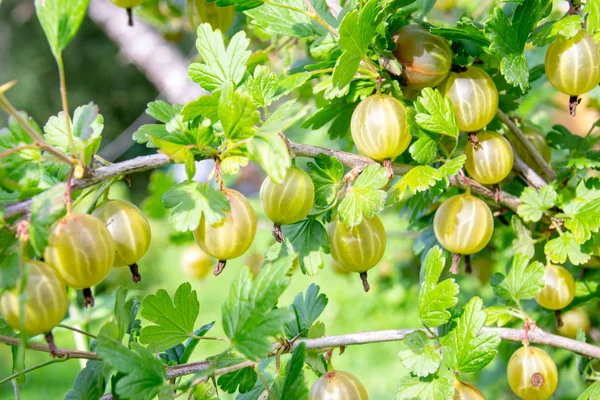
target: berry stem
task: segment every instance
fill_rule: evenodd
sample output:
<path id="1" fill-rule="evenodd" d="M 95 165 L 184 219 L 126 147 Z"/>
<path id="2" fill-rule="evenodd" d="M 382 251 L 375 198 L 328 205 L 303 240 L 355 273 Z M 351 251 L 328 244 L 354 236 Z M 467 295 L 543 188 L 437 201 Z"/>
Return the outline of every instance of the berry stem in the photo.
<path id="1" fill-rule="evenodd" d="M 562 310 L 555 310 L 556 325 L 558 329 L 559 328 L 562 327 L 564 324 L 562 317 Z"/>
<path id="2" fill-rule="evenodd" d="M 132 275 L 132 279 L 133 283 L 137 283 L 141 281 L 141 277 L 137 263 L 134 263 L 128 266 L 130 270 Z"/>
<path id="3" fill-rule="evenodd" d="M 476 132 L 469 132 L 468 135 L 468 140 L 472 145 L 475 150 L 483 149 L 478 139 Z"/>
<path id="4" fill-rule="evenodd" d="M 470 255 L 465 255 L 464 259 L 465 263 L 465 273 L 467 274 L 471 274 L 472 272 L 471 258 Z"/>
<path id="5" fill-rule="evenodd" d="M 86 309 L 89 306 L 94 308 L 95 302 L 91 288 L 84 288 L 83 290 L 84 302 L 83 304 Z"/>
<path id="6" fill-rule="evenodd" d="M 367 278 L 367 272 L 362 272 L 361 271 L 360 276 L 363 286 L 365 293 L 369 291 L 370 290 L 370 286 L 368 281 Z"/>
<path id="7" fill-rule="evenodd" d="M 127 8 L 126 10 L 128 18 L 128 26 L 132 27 L 134 26 L 133 19 L 133 12 L 132 8 Z"/>
<path id="8" fill-rule="evenodd" d="M 54 358 L 59 357 L 59 355 L 57 352 L 57 348 L 55 344 L 54 339 L 52 332 L 49 332 L 45 334 L 45 339 L 48 344 L 49 348 L 49 352 L 50 356 Z"/>
<path id="9" fill-rule="evenodd" d="M 72 210 L 72 185 L 73 175 L 75 167 L 74 167 L 70 169 L 67 180 L 66 196 L 65 200 L 67 212 L 67 214 L 70 214 Z"/>
<path id="10" fill-rule="evenodd" d="M 277 242 L 282 243 L 284 240 L 284 235 L 281 229 L 281 225 L 279 224 L 274 224 L 273 227 L 273 234 Z"/>
<path id="11" fill-rule="evenodd" d="M 219 189 L 220 191 L 224 191 L 224 185 L 222 176 L 222 172 L 220 166 L 220 159 L 216 156 L 214 160 L 215 162 L 215 178 L 217 182 L 218 180 L 219 185 Z"/>
<path id="12" fill-rule="evenodd" d="M 388 181 L 393 179 L 395 174 L 394 173 L 393 168 L 393 164 L 391 160 L 389 159 L 385 159 L 383 162 L 383 164 L 386 170 L 388 178 Z"/>
<path id="13" fill-rule="evenodd" d="M 219 260 L 213 271 L 213 274 L 216 276 L 220 275 L 224 269 L 226 265 L 227 260 Z"/>
<path id="14" fill-rule="evenodd" d="M 459 264 L 461 259 L 461 255 L 456 253 L 455 252 L 452 256 L 452 262 L 450 270 L 451 273 L 456 275 L 457 274 L 459 273 Z"/>
<path id="15" fill-rule="evenodd" d="M 569 101 L 569 111 L 571 116 L 575 117 L 576 115 L 576 109 L 579 104 L 580 104 L 581 100 L 577 95 L 573 96 L 570 96 Z"/>

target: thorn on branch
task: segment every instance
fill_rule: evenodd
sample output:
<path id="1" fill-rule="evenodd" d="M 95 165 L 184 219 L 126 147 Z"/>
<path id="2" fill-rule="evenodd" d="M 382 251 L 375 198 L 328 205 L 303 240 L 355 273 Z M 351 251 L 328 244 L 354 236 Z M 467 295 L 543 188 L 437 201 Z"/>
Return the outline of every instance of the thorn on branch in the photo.
<path id="1" fill-rule="evenodd" d="M 84 302 L 83 304 L 86 309 L 89 306 L 94 308 L 95 302 L 91 288 L 84 288 L 83 290 Z"/>
<path id="2" fill-rule="evenodd" d="M 367 279 L 367 272 L 362 272 L 361 271 L 360 276 L 363 286 L 365 293 L 369 291 L 370 290 L 370 286 Z"/>
<path id="3" fill-rule="evenodd" d="M 224 269 L 226 265 L 227 260 L 219 260 L 217 264 L 213 270 L 213 275 L 216 276 L 220 275 Z"/>
<path id="4" fill-rule="evenodd" d="M 138 264 L 136 263 L 134 263 L 128 266 L 131 272 L 132 278 L 133 283 L 137 283 L 141 281 L 141 276 L 139 272 Z"/>
<path id="5" fill-rule="evenodd" d="M 277 242 L 282 243 L 284 240 L 284 235 L 281 229 L 281 225 L 279 224 L 274 224 L 273 227 L 273 234 Z"/>
<path id="6" fill-rule="evenodd" d="M 580 104 L 581 100 L 582 99 L 577 96 L 570 96 L 569 101 L 569 111 L 571 116 L 575 117 L 576 115 L 576 109 L 579 104 Z"/>

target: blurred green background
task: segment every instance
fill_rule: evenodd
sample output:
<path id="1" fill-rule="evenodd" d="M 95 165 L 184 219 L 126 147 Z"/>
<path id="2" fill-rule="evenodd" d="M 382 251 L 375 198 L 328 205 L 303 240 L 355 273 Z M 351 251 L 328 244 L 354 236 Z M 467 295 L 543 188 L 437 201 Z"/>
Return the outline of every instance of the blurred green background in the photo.
<path id="1" fill-rule="evenodd" d="M 372 290 L 365 294 L 358 276 L 341 276 L 331 268 L 331 259 L 326 255 L 324 269 L 315 277 L 304 276 L 297 271 L 289 288 L 281 299 L 280 306 L 287 306 L 295 296 L 314 281 L 328 297 L 329 303 L 320 319 L 325 325 L 327 336 L 370 330 L 411 328 L 418 325 L 416 300 L 418 291 L 419 257 L 414 255 L 413 246 L 417 233 L 408 230 L 406 217 L 397 210 L 388 210 L 383 217 L 389 239 L 384 261 L 369 274 Z M 181 283 L 190 281 L 200 300 L 200 313 L 197 326 L 216 320 L 211 336 L 223 336 L 219 311 L 231 284 L 242 265 L 255 263 L 273 242 L 270 223 L 263 216 L 255 195 L 262 178 L 255 166 L 251 166 L 237 186 L 250 196 L 260 221 L 256 239 L 248 254 L 230 262 L 219 277 L 208 276 L 204 281 L 192 280 L 181 272 L 180 257 L 184 248 L 191 244 L 179 236 L 177 245 L 172 240 L 173 231 L 165 220 L 152 220 L 153 241 L 150 252 L 139 262 L 144 280 L 136 286 L 131 285 L 128 269 L 114 269 L 106 281 L 96 288 L 97 306 L 90 311 L 75 305 L 66 324 L 80 324 L 94 334 L 110 315 L 115 287 L 122 285 L 129 287 L 131 296 L 145 296 L 163 287 L 172 295 Z M 79 33 L 64 54 L 71 109 L 93 100 L 99 106 L 105 121 L 103 147 L 113 141 L 143 113 L 147 103 L 157 98 L 158 92 L 136 67 L 124 61 L 117 46 L 90 20 L 86 18 Z M 3 0 L 0 4 L 0 83 L 16 78 L 18 85 L 8 93 L 16 108 L 26 110 L 40 125 L 61 109 L 55 63 L 34 13 L 33 1 Z M 397 342 L 348 347 L 343 355 L 334 352 L 333 365 L 357 375 L 366 387 L 372 399 L 392 399 L 396 383 L 407 373 L 398 360 L 397 354 L 404 346 Z M 461 304 L 473 295 L 482 296 L 486 305 L 492 304 L 493 295 L 487 280 L 493 271 L 504 271 L 511 255 L 507 250 L 512 239 L 509 228 L 497 222 L 493 242 L 485 256 L 473 259 L 474 276 L 460 275 L 456 277 L 461 289 Z M 71 387 L 82 365 L 78 360 L 70 360 L 31 372 L 20 387 L 21 399 L 61 399 Z M 488 399 L 513 399 L 505 378 L 506 362 L 519 343 L 501 344 L 499 356 L 480 374 L 462 377 L 464 381 L 477 385 Z M 520 114 L 529 117 L 547 129 L 561 117 L 565 107 L 555 108 L 556 93 L 543 79 L 535 83 L 536 89 L 521 102 Z M 584 387 L 578 375 L 574 355 L 560 350 L 547 349 L 560 367 L 560 383 L 554 399 L 574 399 Z M 130 188 L 121 182 L 112 189 L 111 195 L 141 204 L 148 193 L 149 172 L 133 175 Z M 327 140 L 324 132 L 305 132 L 296 127 L 288 133 L 291 139 L 318 145 L 337 146 Z M 198 345 L 192 360 L 200 360 L 224 350 L 223 344 L 207 341 Z M 0 344 L 0 377 L 9 376 L 12 367 L 11 349 Z M 60 347 L 73 348 L 77 346 L 73 333 L 62 329 L 55 329 L 56 342 Z M 126 159 L 151 152 L 143 146 L 135 145 L 126 149 L 119 159 Z M 27 367 L 50 359 L 47 354 L 28 351 Z M 0 385 L 0 399 L 15 399 L 11 385 Z M 539 314 L 540 326 L 551 329 L 554 317 L 549 313 Z M 533 66 L 543 61 L 543 48 L 527 54 Z M 600 94 L 597 88 L 591 97 L 591 104 L 597 106 Z M 574 132 L 586 132 L 588 126 L 569 126 Z M 312 372 L 306 372 L 310 383 L 316 378 Z M 6 123 L 5 115 L 0 115 L 0 127 Z M 593 322 L 598 320 L 592 311 Z"/>

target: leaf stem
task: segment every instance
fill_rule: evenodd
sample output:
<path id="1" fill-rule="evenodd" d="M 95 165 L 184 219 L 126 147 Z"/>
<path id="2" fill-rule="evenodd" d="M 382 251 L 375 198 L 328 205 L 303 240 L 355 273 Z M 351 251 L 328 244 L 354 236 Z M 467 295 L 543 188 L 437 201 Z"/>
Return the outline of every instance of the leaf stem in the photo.
<path id="1" fill-rule="evenodd" d="M 63 362 L 69 360 L 68 356 L 63 358 L 58 358 L 52 359 L 47 361 L 33 366 L 14 373 L 11 375 L 1 380 L 0 381 L 0 385 L 1 385 L 9 381 L 27 373 L 32 371 L 46 366 L 52 364 Z"/>
<path id="2" fill-rule="evenodd" d="M 34 148 L 38 148 L 38 146 L 34 144 L 30 144 L 32 145 L 20 145 L 2 152 L 0 152 L 0 158 L 2 158 L 25 149 Z"/>
<path id="3" fill-rule="evenodd" d="M 194 335 L 190 335 L 191 338 L 201 340 L 210 340 L 215 341 L 230 342 L 230 340 L 226 338 L 214 337 L 202 336 Z"/>
<path id="4" fill-rule="evenodd" d="M 62 328 L 70 330 L 74 332 L 76 332 L 94 339 L 98 338 L 97 337 L 97 336 L 77 328 L 73 327 L 63 324 L 58 324 L 57 326 Z"/>
<path id="5" fill-rule="evenodd" d="M 265 378 L 260 371 L 257 364 L 256 364 L 254 368 L 260 380 L 265 387 L 267 392 L 268 392 L 268 396 L 269 400 L 271 398 L 275 399 L 268 383 Z"/>
<path id="6" fill-rule="evenodd" d="M 68 104 L 67 95 L 66 80 L 62 55 L 60 52 L 56 57 L 57 64 L 58 68 L 60 85 L 60 91 L 63 111 L 65 116 L 65 123 L 67 135 L 69 141 L 70 151 L 72 156 L 75 157 L 75 148 L 71 130 L 71 121 Z"/>

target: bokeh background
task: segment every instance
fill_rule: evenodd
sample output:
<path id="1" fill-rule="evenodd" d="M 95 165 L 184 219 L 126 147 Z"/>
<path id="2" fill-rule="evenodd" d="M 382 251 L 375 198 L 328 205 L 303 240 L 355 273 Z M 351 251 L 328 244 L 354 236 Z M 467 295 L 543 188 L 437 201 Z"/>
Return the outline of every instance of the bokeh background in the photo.
<path id="1" fill-rule="evenodd" d="M 86 18 L 79 33 L 65 52 L 66 75 L 71 109 L 91 101 L 98 105 L 105 121 L 101 154 L 110 161 L 118 161 L 153 152 L 131 141 L 131 133 L 141 124 L 150 121 L 143 113 L 147 103 L 165 95 L 155 78 L 149 77 L 148 66 L 161 61 L 148 57 L 146 66 L 138 64 L 127 53 L 127 38 L 122 36 L 115 41 L 115 32 L 92 18 Z M 371 330 L 408 328 L 417 326 L 416 302 L 419 270 L 418 231 L 409 227 L 407 216 L 398 209 L 390 209 L 384 215 L 384 223 L 390 238 L 384 260 L 369 274 L 372 288 L 366 295 L 357 276 L 343 276 L 333 270 L 330 257 L 326 255 L 324 269 L 314 278 L 297 272 L 279 305 L 290 304 L 294 296 L 314 281 L 328 297 L 330 302 L 321 318 L 329 335 Z M 241 258 L 230 262 L 220 277 L 211 276 L 201 281 L 190 278 L 181 271 L 180 260 L 183 250 L 192 244 L 189 236 L 175 235 L 165 219 L 152 219 L 153 236 L 151 249 L 139 264 L 144 280 L 134 287 L 130 282 L 127 269 L 115 269 L 106 281 L 96 288 L 97 305 L 92 311 L 73 306 L 66 324 L 80 326 L 94 333 L 110 315 L 114 290 L 119 286 L 129 287 L 131 296 L 142 297 L 162 288 L 172 294 L 181 283 L 190 281 L 200 300 L 200 313 L 197 326 L 216 320 L 211 336 L 221 336 L 220 309 L 231 282 L 243 265 L 258 266 L 264 252 L 273 242 L 270 225 L 264 216 L 256 197 L 263 176 L 257 166 L 251 164 L 228 183 L 250 197 L 259 218 L 258 232 L 252 248 Z M 15 79 L 19 84 L 8 93 L 16 108 L 27 111 L 40 125 L 61 109 L 56 67 L 30 0 L 2 0 L 0 4 L 0 83 Z M 392 399 L 396 383 L 407 374 L 396 355 L 404 348 L 400 342 L 348 347 L 343 355 L 334 354 L 333 365 L 359 376 L 373 399 Z M 576 119 L 570 118 L 566 110 L 566 97 L 560 95 L 542 78 L 532 84 L 534 88 L 522 101 L 517 114 L 536 123 L 547 132 L 553 124 L 563 124 L 577 134 L 584 134 L 599 116 L 600 92 L 598 88 L 584 98 Z M 512 238 L 509 228 L 497 222 L 494 238 L 485 255 L 473 258 L 474 272 L 470 277 L 462 273 L 456 278 L 461 288 L 461 304 L 473 295 L 482 296 L 486 305 L 493 304 L 493 294 L 488 281 L 493 271 L 504 271 L 511 256 L 510 245 Z M 193 56 L 194 34 L 183 29 L 186 25 L 176 11 L 181 2 L 149 0 L 136 23 L 150 31 L 156 39 L 180 52 L 183 61 Z M 29 373 L 20 387 L 21 399 L 61 399 L 72 386 L 76 376 L 83 364 L 76 359 Z M 482 373 L 463 377 L 466 382 L 476 384 L 489 399 L 513 399 L 505 378 L 506 361 L 519 344 L 502 343 L 498 357 Z M 560 383 L 554 399 L 575 399 L 585 386 L 577 374 L 576 358 L 568 352 L 548 349 L 560 368 Z M 465 11 L 479 19 L 484 18 L 493 1 L 466 1 L 451 2 L 453 7 L 446 10 L 439 6 L 430 15 L 431 20 L 452 23 Z M 150 207 L 146 201 L 151 172 L 133 175 L 129 185 L 121 182 L 112 188 L 111 197 L 127 199 L 143 207 Z M 306 131 L 297 126 L 286 132 L 292 140 L 318 145 L 341 148 L 340 144 L 330 140 L 324 131 Z M 56 342 L 60 347 L 81 348 L 87 345 L 86 339 L 63 329 L 55 329 Z M 225 349 L 222 344 L 208 341 L 199 343 L 192 359 L 199 360 Z M 92 0 L 92 8 L 112 15 L 125 26 L 125 15 L 107 0 Z M 10 374 L 12 363 L 10 347 L 0 344 L 0 378 Z M 287 56 L 299 66 L 306 62 L 304 53 L 296 49 L 277 53 L 270 61 L 275 65 Z M 268 46 L 264 33 L 253 27 L 247 27 L 255 49 Z M 163 178 L 182 180 L 184 175 L 180 168 L 171 167 L 157 172 Z M 531 66 L 543 63 L 544 48 L 526 52 Z M 48 354 L 29 351 L 27 355 L 27 366 L 48 360 Z M 0 386 L 0 399 L 14 399 L 10 383 Z M 541 326 L 552 329 L 553 315 L 537 314 Z M 200 165 L 197 179 L 204 179 L 211 167 L 210 161 Z M 595 328 L 600 321 L 595 306 L 587 306 Z M 230 33 L 244 26 L 244 17 L 238 14 Z M 311 87 L 305 87 L 300 95 L 310 99 Z M 6 124 L 5 115 L 0 115 L 0 127 Z M 312 372 L 306 372 L 310 382 L 316 378 Z M 164 19 L 157 17 L 156 10 L 162 10 Z M 122 35 L 137 31 L 123 28 Z M 562 5 L 558 3 L 554 11 L 560 13 Z M 183 90 L 182 98 L 193 93 Z M 300 166 L 307 160 L 298 160 Z"/>

